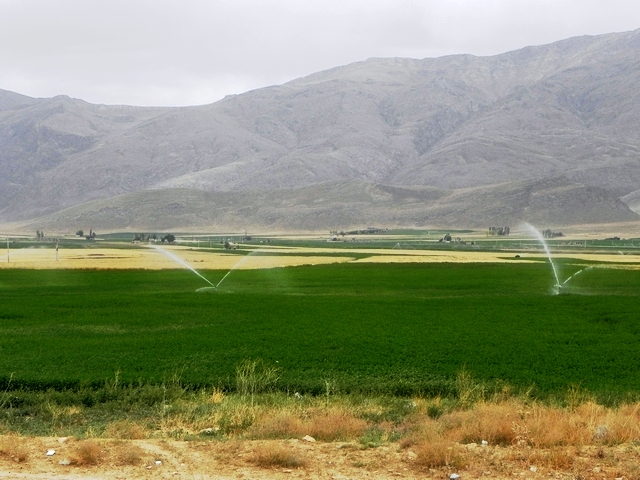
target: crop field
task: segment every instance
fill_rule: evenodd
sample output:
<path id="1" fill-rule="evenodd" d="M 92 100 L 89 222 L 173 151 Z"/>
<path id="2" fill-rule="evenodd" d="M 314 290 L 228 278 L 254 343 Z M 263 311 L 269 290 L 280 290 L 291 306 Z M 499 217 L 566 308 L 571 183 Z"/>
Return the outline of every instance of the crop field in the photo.
<path id="1" fill-rule="evenodd" d="M 115 379 L 124 383 L 160 383 L 177 374 L 187 385 L 235 388 L 236 366 L 246 359 L 261 359 L 281 372 L 276 388 L 290 392 L 367 392 L 398 395 L 447 395 L 453 393 L 456 374 L 464 369 L 492 389 L 507 385 L 543 397 L 575 387 L 596 393 L 604 401 L 640 393 L 640 313 L 640 274 L 630 256 L 621 264 L 564 258 L 557 259 L 563 280 L 581 271 L 555 296 L 549 266 L 540 256 L 523 263 L 505 253 L 504 263 L 365 263 L 357 262 L 234 270 L 216 290 L 196 292 L 207 283 L 186 269 L 155 270 L 117 269 L 0 269 L 0 373 L 5 385 L 42 389 L 104 384 Z M 202 275 L 215 285 L 229 270 L 205 268 L 196 265 Z"/>

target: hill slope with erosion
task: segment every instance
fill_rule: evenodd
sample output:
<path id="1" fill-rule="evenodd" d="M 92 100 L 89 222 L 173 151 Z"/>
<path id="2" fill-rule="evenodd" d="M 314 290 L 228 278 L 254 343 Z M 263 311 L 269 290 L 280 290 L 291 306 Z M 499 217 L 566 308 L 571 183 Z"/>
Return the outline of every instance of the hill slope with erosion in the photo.
<path id="1" fill-rule="evenodd" d="M 179 108 L 152 108 L 95 105 L 63 96 L 39 100 L 0 90 L 0 222 L 40 219 L 44 227 L 53 217 L 63 219 L 73 207 L 89 213 L 97 205 L 112 205 L 131 200 L 127 222 L 141 226 L 160 221 L 170 229 L 169 216 L 154 217 L 142 199 L 158 205 L 180 203 L 187 190 L 202 208 L 191 220 L 204 226 L 235 220 L 296 228 L 325 228 L 325 217 L 301 218 L 316 209 L 308 207 L 310 196 L 332 192 L 333 200 L 318 200 L 335 225 L 361 224 L 368 216 L 414 223 L 438 221 L 453 225 L 493 223 L 495 218 L 539 219 L 545 223 L 596 223 L 613 218 L 628 221 L 640 218 L 618 200 L 637 191 L 640 179 L 640 35 L 639 30 L 625 33 L 575 38 L 489 57 L 459 55 L 430 59 L 372 59 L 319 73 L 284 84 L 229 97 L 210 105 Z M 350 192 L 392 187 L 419 192 L 443 191 L 441 200 L 423 199 L 408 205 L 392 194 L 384 203 L 350 201 Z M 120 217 L 103 214 L 96 229 L 123 223 Z M 208 211 L 232 197 L 234 203 L 213 216 Z M 513 204 L 507 196 L 524 188 L 528 193 Z M 184 217 L 176 216 L 174 228 L 189 222 Z M 258 204 L 261 214 L 250 215 Z"/>

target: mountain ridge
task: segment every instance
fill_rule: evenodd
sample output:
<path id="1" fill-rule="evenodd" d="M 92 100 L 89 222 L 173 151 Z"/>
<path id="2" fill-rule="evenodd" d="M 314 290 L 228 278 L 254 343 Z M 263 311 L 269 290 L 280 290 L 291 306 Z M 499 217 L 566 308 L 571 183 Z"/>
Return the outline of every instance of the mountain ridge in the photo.
<path id="1" fill-rule="evenodd" d="M 622 216 L 619 203 L 640 186 L 640 96 L 640 30 L 616 34 L 578 37 L 488 57 L 456 55 L 431 59 L 371 59 L 317 73 L 290 82 L 224 98 L 214 104 L 192 107 L 140 107 L 96 105 L 63 96 L 40 100 L 0 90 L 0 222 L 42 219 L 88 202 L 103 201 L 140 192 L 165 198 L 160 192 L 193 190 L 218 194 L 233 192 L 241 210 L 243 192 L 248 206 L 259 192 L 277 197 L 317 185 L 354 181 L 401 187 L 429 187 L 458 192 L 484 186 L 498 196 L 503 184 L 557 180 L 572 187 L 579 199 L 587 190 L 594 196 L 580 212 L 572 206 L 573 215 L 584 223 L 599 223 L 613 213 L 629 221 L 640 218 L 629 208 Z M 552 206 L 532 203 L 540 220 L 560 218 Z M 390 204 L 399 222 L 411 221 L 406 206 Z M 460 204 L 458 221 L 469 222 L 473 206 Z M 348 220 L 355 223 L 367 209 L 363 207 Z M 271 225 L 289 224 L 271 214 Z M 455 223 L 455 212 L 447 215 L 449 224 Z M 502 204 L 497 197 L 490 204 Z"/>

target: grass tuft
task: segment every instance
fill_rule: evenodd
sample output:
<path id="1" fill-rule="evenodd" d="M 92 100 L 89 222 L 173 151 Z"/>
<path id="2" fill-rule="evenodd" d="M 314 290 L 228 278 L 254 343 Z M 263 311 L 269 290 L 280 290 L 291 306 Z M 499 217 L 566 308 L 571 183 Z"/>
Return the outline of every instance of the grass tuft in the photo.
<path id="1" fill-rule="evenodd" d="M 108 424 L 104 432 L 103 437 L 109 438 L 135 440 L 148 438 L 147 430 L 139 424 L 130 420 L 120 420 L 115 422 Z"/>
<path id="2" fill-rule="evenodd" d="M 302 468 L 307 465 L 307 461 L 295 453 L 291 451 L 291 449 L 274 442 L 268 442 L 258 446 L 254 451 L 250 462 L 258 466 L 265 468 L 281 467 L 284 468 Z"/>
<path id="3" fill-rule="evenodd" d="M 96 465 L 100 463 L 103 457 L 102 447 L 92 440 L 86 440 L 78 443 L 75 447 L 70 459 L 71 464 L 79 466 Z"/>
<path id="4" fill-rule="evenodd" d="M 118 452 L 115 457 L 116 463 L 119 465 L 138 465 L 142 464 L 145 455 L 145 451 L 139 447 L 135 445 L 128 445 Z"/>
<path id="5" fill-rule="evenodd" d="M 445 441 L 435 441 L 431 442 L 423 442 L 413 447 L 417 456 L 415 461 L 416 465 L 422 466 L 428 468 L 452 467 L 457 469 L 463 467 L 465 462 L 459 445 Z"/>
<path id="6" fill-rule="evenodd" d="M 0 454 L 9 458 L 16 462 L 21 463 L 26 462 L 28 458 L 28 450 L 22 441 L 20 437 L 11 435 L 12 436 L 3 437 L 0 442 Z"/>

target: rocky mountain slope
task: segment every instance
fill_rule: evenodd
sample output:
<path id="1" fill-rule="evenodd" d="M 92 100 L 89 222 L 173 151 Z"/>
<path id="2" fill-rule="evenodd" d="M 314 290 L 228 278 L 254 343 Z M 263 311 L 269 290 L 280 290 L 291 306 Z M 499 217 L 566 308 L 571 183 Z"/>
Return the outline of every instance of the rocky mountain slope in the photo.
<path id="1" fill-rule="evenodd" d="M 34 219 L 34 225 L 72 224 L 83 219 L 100 229 L 134 227 L 169 228 L 226 225 L 276 226 L 307 229 L 372 224 L 484 225 L 522 220 L 559 224 L 640 219 L 619 198 L 638 211 L 637 194 L 640 176 L 640 32 L 576 38 L 490 57 L 459 55 L 424 60 L 374 59 L 322 72 L 281 85 L 226 98 L 208 106 L 177 108 L 147 108 L 95 105 L 65 97 L 35 99 L 0 90 L 0 222 Z M 180 213 L 172 214 L 170 205 L 182 205 Z"/>

